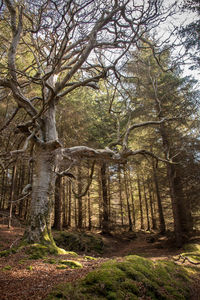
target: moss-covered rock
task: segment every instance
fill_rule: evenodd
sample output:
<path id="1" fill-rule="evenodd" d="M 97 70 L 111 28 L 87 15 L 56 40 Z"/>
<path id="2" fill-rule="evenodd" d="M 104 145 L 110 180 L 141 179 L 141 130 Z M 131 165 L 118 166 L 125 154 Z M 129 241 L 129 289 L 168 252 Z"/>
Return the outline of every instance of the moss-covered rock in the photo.
<path id="1" fill-rule="evenodd" d="M 88 253 L 94 253 L 92 252 L 102 253 L 104 245 L 101 237 L 94 234 L 87 233 L 81 232 L 70 232 L 64 231 L 62 232 L 55 232 L 54 237 L 55 241 L 58 246 L 70 251 L 78 251 Z"/>
<path id="2" fill-rule="evenodd" d="M 141 298 L 146 299 L 176 300 L 183 299 L 189 299 L 189 288 L 191 281 L 187 268 L 177 265 L 173 262 L 169 261 L 163 261 L 153 262 L 147 259 L 133 255 L 126 257 L 120 262 L 112 260 L 105 263 L 98 269 L 88 274 L 86 277 L 75 284 L 71 284 L 63 285 L 54 290 L 47 298 L 48 300 L 53 299 L 71 299 L 75 300 L 94 299 L 108 299 L 112 300 L 137 299 Z"/>

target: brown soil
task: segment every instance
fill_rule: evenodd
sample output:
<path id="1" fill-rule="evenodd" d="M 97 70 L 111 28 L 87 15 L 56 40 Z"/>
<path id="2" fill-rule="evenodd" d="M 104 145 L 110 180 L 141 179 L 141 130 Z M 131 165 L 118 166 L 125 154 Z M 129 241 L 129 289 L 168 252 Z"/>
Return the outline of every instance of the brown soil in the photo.
<path id="1" fill-rule="evenodd" d="M 177 251 L 174 247 L 166 247 L 167 241 L 163 238 L 158 239 L 148 234 L 142 233 L 137 233 L 137 238 L 127 234 L 115 236 L 102 236 L 105 244 L 105 251 L 103 257 L 97 257 L 97 260 L 86 260 L 83 254 L 82 254 L 75 258 L 69 255 L 65 255 L 59 256 L 59 259 L 73 259 L 82 263 L 83 267 L 82 269 L 57 269 L 57 265 L 46 263 L 44 259 L 30 260 L 27 254 L 22 251 L 18 253 L 9 255 L 9 256 L 0 258 L 0 300 L 32 300 L 45 299 L 46 295 L 50 292 L 55 285 L 62 283 L 75 281 L 81 278 L 100 264 L 105 261 L 114 257 L 120 260 L 124 255 L 135 254 L 140 255 L 153 259 L 151 260 L 164 259 L 172 259 L 172 257 L 184 251 L 182 250 Z M 6 225 L 0 225 L 0 250 L 8 249 L 17 243 L 23 234 L 23 228 L 17 227 L 10 229 L 8 229 Z M 194 288 L 195 294 L 193 300 L 199 300 L 198 295 L 200 294 L 199 279 L 194 284 Z M 52 255 L 47 258 L 53 258 L 58 260 L 58 257 Z"/>

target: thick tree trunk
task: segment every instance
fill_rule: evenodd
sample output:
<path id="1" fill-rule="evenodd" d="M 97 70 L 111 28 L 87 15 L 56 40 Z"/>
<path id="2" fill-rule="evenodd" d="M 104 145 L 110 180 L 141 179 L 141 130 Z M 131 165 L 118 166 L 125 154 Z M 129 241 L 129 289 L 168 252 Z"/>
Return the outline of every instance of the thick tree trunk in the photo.
<path id="1" fill-rule="evenodd" d="M 45 149 L 37 149 L 36 153 L 35 162 L 35 166 L 33 179 L 32 198 L 30 211 L 30 215 L 29 226 L 25 234 L 26 239 L 30 242 L 36 242 L 40 243 L 51 242 L 53 241 L 51 234 L 51 216 L 53 205 L 53 196 L 55 184 L 55 173 L 54 173 L 56 161 L 56 156 L 55 151 L 48 151 Z"/>
<path id="2" fill-rule="evenodd" d="M 53 105 L 45 112 L 43 119 L 43 130 L 41 133 L 42 144 L 36 144 L 34 154 L 34 168 L 32 188 L 32 195 L 30 211 L 29 222 L 29 226 L 28 226 L 24 236 L 27 241 L 31 243 L 47 243 L 55 245 L 52 237 L 51 230 L 51 219 L 54 200 L 55 179 L 56 175 L 58 160 L 58 150 L 55 149 L 59 147 L 59 144 L 54 142 L 57 140 L 57 135 L 55 117 L 55 109 Z"/>

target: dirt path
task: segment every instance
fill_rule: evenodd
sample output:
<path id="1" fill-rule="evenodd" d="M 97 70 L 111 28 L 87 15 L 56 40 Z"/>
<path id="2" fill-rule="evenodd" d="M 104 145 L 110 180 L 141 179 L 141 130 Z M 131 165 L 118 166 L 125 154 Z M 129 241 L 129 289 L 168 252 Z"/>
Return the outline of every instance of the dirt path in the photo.
<path id="1" fill-rule="evenodd" d="M 50 292 L 55 285 L 66 282 L 70 282 L 78 280 L 92 270 L 98 267 L 98 265 L 110 258 L 120 258 L 126 255 L 135 254 L 144 256 L 154 260 L 159 259 L 167 259 L 181 252 L 177 250 L 162 248 L 162 241 L 154 241 L 154 243 L 148 239 L 146 234 L 140 232 L 135 239 L 134 235 L 133 238 L 127 236 L 109 237 L 102 237 L 106 246 L 103 257 L 99 257 L 95 260 L 88 260 L 83 254 L 76 257 L 68 255 L 59 256 L 59 258 L 55 256 L 48 256 L 48 259 L 51 258 L 55 260 L 68 259 L 73 259 L 79 262 L 83 265 L 83 269 L 58 269 L 56 264 L 45 263 L 45 259 L 30 260 L 27 254 L 22 252 L 0 258 L 0 300 L 32 300 L 45 299 L 46 295 Z M 16 228 L 9 230 L 4 226 L 0 225 L 0 250 L 7 249 L 14 243 L 16 243 L 23 233 L 23 228 Z M 197 286 L 196 296 L 199 290 Z"/>

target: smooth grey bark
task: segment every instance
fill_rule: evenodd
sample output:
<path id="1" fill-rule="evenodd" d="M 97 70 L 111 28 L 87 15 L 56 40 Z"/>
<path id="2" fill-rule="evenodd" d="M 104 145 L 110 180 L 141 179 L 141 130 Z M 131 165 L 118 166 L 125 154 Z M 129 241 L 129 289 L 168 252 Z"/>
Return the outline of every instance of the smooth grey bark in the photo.
<path id="1" fill-rule="evenodd" d="M 25 233 L 25 237 L 27 241 L 33 243 L 37 242 L 42 243 L 54 243 L 51 232 L 51 225 L 52 211 L 54 203 L 54 199 L 53 199 L 55 188 L 55 183 L 58 160 L 59 155 L 58 150 L 55 149 L 54 144 L 52 146 L 51 141 L 57 140 L 57 136 L 55 116 L 55 107 L 52 105 L 46 112 L 43 121 L 44 126 L 42 132 L 45 143 L 41 145 L 36 143 L 35 150 L 33 159 L 34 161 L 34 171 L 32 189 L 31 207 L 30 208 L 29 225 Z"/>

